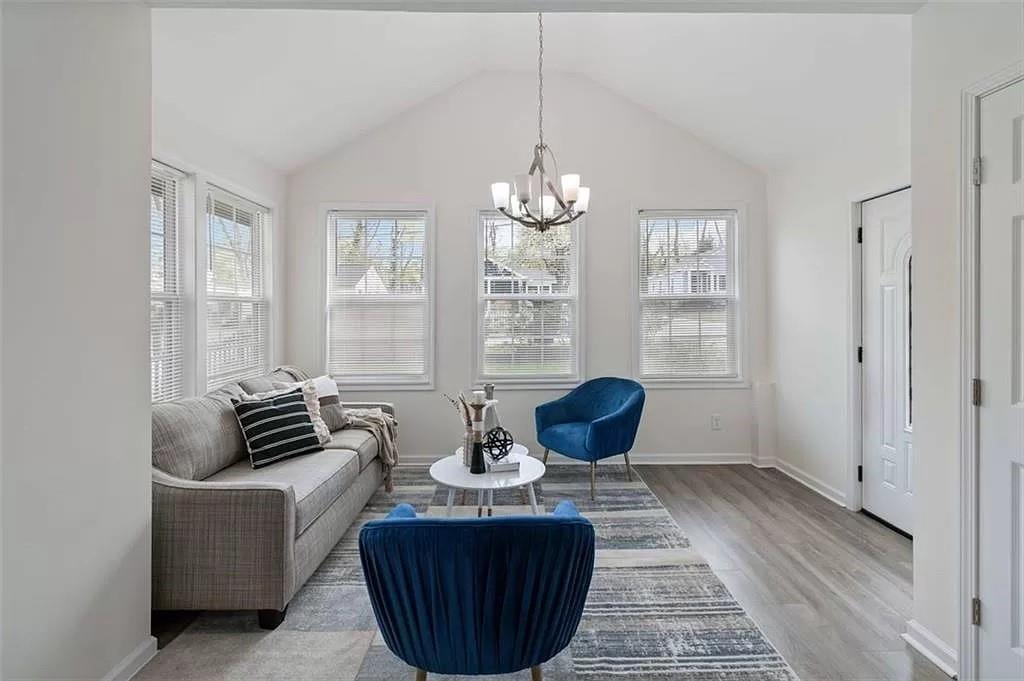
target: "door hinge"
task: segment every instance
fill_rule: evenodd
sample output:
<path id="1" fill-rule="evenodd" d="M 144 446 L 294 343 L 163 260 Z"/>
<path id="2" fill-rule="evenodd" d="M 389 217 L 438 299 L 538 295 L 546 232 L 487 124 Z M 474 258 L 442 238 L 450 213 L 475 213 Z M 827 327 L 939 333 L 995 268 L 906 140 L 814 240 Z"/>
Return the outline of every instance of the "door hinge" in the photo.
<path id="1" fill-rule="evenodd" d="M 856 240 L 858 244 L 864 243 L 863 242 L 863 227 L 858 227 L 857 230 Z"/>
<path id="2" fill-rule="evenodd" d="M 863 465 L 858 465 L 857 470 L 857 481 L 859 482 L 863 482 Z"/>
<path id="3" fill-rule="evenodd" d="M 973 406 L 981 406 L 982 398 L 982 384 L 980 379 L 974 378 L 971 382 L 971 402 Z"/>
<path id="4" fill-rule="evenodd" d="M 982 158 L 979 156 L 973 159 L 972 166 L 972 182 L 974 186 L 980 186 L 982 183 Z"/>
<path id="5" fill-rule="evenodd" d="M 975 626 L 981 626 L 981 602 L 979 597 L 973 597 L 971 603 L 971 624 Z"/>
<path id="6" fill-rule="evenodd" d="M 858 346 L 857 351 L 857 359 L 858 363 L 863 363 L 863 346 Z"/>

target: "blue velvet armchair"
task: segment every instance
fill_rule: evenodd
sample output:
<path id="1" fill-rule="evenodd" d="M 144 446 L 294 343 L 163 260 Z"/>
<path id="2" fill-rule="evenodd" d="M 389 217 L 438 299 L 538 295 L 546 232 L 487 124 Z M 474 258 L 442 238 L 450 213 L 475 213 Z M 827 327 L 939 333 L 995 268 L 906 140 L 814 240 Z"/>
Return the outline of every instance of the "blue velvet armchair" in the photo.
<path id="1" fill-rule="evenodd" d="M 591 500 L 595 497 L 597 460 L 621 454 L 625 457 L 627 479 L 631 480 L 631 470 L 628 454 L 634 443 L 645 401 L 644 387 L 629 379 L 606 377 L 585 382 L 561 398 L 535 407 L 535 417 L 538 442 L 545 447 L 544 460 L 546 464 L 549 450 L 590 464 Z"/>
<path id="2" fill-rule="evenodd" d="M 396 507 L 385 519 L 368 522 L 359 534 L 360 557 L 372 607 L 385 643 L 395 655 L 416 669 L 416 680 L 425 681 L 427 673 L 470 675 L 513 673 L 530 667 L 534 681 L 541 680 L 540 666 L 567 646 L 576 632 L 590 585 L 594 562 L 594 528 L 569 501 L 562 501 L 551 516 L 517 516 L 474 518 L 417 518 L 414 509 L 405 503 Z"/>

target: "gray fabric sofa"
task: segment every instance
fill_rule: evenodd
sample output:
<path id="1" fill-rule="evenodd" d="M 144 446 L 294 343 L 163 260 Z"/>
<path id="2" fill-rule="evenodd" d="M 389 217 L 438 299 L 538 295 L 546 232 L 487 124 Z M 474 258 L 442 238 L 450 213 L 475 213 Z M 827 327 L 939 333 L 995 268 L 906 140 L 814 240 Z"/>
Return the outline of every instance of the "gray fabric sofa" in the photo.
<path id="1" fill-rule="evenodd" d="M 347 429 L 336 431 L 324 451 L 297 457 L 253 471 L 231 403 L 231 397 L 273 389 L 272 381 L 306 380 L 307 376 L 292 368 L 281 368 L 266 376 L 227 385 L 206 395 L 153 405 L 152 423 L 153 545 L 152 593 L 154 610 L 258 610 L 261 626 L 272 629 L 283 619 L 288 602 L 333 548 L 384 479 L 375 438 L 366 431 Z M 346 403 L 347 407 L 377 406 L 394 415 L 392 404 Z"/>

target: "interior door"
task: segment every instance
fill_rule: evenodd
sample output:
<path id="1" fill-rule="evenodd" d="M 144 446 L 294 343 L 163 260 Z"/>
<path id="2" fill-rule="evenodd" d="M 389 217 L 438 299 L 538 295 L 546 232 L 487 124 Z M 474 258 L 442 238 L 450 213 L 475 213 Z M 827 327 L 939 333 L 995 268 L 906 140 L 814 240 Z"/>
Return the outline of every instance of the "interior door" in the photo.
<path id="1" fill-rule="evenodd" d="M 983 163 L 980 193 L 979 331 L 978 352 L 981 404 L 978 409 L 979 485 L 979 595 L 982 605 L 978 657 L 979 680 L 1024 679 L 1024 259 L 1024 199 L 1022 123 L 1024 119 L 1024 83 L 1019 83 L 982 98 L 980 117 L 981 154 Z"/>
<path id="2" fill-rule="evenodd" d="M 913 501 L 912 478 L 913 463 L 912 430 L 911 274 L 912 268 L 911 237 L 911 189 L 905 189 L 862 203 L 862 242 L 863 448 L 862 505 L 865 510 L 911 535 L 913 528 Z"/>

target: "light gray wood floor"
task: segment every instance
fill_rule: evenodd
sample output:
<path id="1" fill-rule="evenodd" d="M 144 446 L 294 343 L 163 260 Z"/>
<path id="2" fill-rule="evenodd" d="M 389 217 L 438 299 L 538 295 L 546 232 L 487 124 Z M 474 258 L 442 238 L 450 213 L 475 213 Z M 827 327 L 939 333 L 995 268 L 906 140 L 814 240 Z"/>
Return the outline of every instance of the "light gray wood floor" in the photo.
<path id="1" fill-rule="evenodd" d="M 912 558 L 911 541 L 867 517 L 841 508 L 774 469 L 760 469 L 747 465 L 718 465 L 710 466 L 639 466 L 635 467 L 710 565 L 803 681 L 840 680 L 948 681 L 948 677 L 899 638 L 912 614 Z"/>

